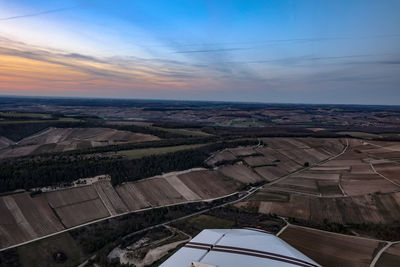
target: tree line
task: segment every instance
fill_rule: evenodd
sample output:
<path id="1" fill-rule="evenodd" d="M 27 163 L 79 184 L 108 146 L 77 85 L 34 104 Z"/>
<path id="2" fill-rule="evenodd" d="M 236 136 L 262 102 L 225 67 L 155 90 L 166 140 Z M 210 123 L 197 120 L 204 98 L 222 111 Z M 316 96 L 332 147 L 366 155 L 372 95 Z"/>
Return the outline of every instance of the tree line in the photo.
<path id="1" fill-rule="evenodd" d="M 205 159 L 213 152 L 224 148 L 248 145 L 254 145 L 258 143 L 256 140 L 240 140 L 242 141 L 219 142 L 195 149 L 191 149 L 164 154 L 147 156 L 142 158 L 134 159 L 107 157 L 100 158 L 80 157 L 60 157 L 42 160 L 37 158 L 24 160 L 12 159 L 4 160 L 0 162 L 0 192 L 4 192 L 19 189 L 27 189 L 39 187 L 64 185 L 70 183 L 78 178 L 91 177 L 102 174 L 110 174 L 114 185 L 129 181 L 134 181 L 172 171 L 178 171 L 203 166 Z"/>

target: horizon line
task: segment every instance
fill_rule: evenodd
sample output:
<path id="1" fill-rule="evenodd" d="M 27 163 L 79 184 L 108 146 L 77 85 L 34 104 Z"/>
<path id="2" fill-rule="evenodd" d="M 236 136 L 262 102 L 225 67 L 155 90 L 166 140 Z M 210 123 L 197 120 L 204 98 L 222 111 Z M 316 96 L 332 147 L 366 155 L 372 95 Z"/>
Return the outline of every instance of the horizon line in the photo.
<path id="1" fill-rule="evenodd" d="M 352 103 L 348 104 L 342 103 L 312 103 L 290 102 L 259 102 L 255 101 L 223 100 L 207 100 L 185 99 L 168 99 L 146 98 L 141 98 L 127 97 L 123 98 L 119 97 L 99 97 L 77 96 L 63 96 L 41 95 L 20 95 L 4 94 L 0 94 L 0 98 L 13 98 L 11 97 L 20 98 L 32 98 L 43 99 L 47 98 L 58 99 L 82 99 L 107 100 L 126 100 L 149 101 L 172 102 L 194 102 L 217 103 L 225 103 L 240 104 L 263 105 L 303 105 L 326 106 L 330 105 L 341 106 L 375 106 L 396 107 L 400 108 L 400 104 L 362 104 Z"/>

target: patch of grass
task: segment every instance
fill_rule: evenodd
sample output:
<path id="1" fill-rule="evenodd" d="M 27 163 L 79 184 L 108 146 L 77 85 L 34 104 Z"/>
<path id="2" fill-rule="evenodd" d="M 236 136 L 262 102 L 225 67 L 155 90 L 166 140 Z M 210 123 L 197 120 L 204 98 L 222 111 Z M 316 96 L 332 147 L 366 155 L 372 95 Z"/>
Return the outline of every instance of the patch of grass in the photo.
<path id="1" fill-rule="evenodd" d="M 333 195 L 337 194 L 341 195 L 342 193 L 339 186 L 337 185 L 321 185 L 317 182 L 319 190 L 320 193 L 324 195 Z"/>
<path id="2" fill-rule="evenodd" d="M 56 143 L 48 143 L 50 144 L 45 144 L 40 146 L 34 150 L 31 154 L 37 154 L 46 153 L 46 152 L 54 150 L 57 145 Z"/>
<path id="3" fill-rule="evenodd" d="M 199 130 L 193 130 L 181 128 L 166 128 L 157 126 L 153 126 L 153 123 L 149 122 L 133 121 L 120 121 L 112 122 L 114 121 L 109 121 L 105 124 L 112 125 L 134 125 L 148 128 L 154 130 L 162 131 L 174 134 L 185 136 L 201 137 L 210 136 L 210 134 L 203 132 Z"/>
<path id="4" fill-rule="evenodd" d="M 246 120 L 234 120 L 230 122 L 230 126 L 239 127 L 258 127 L 267 125 L 265 123 L 265 122 L 257 120 L 248 121 Z"/>
<path id="5" fill-rule="evenodd" d="M 206 136 L 210 136 L 210 134 L 201 131 L 195 130 L 182 129 L 170 128 L 165 128 L 153 126 L 149 127 L 151 128 L 168 132 L 175 134 L 177 134 L 187 136 L 193 136 L 197 137 Z"/>
<path id="6" fill-rule="evenodd" d="M 86 256 L 80 249 L 69 233 L 63 233 L 51 237 L 18 247 L 18 251 L 20 262 L 22 267 L 33 267 L 37 266 L 39 267 L 56 266 L 77 266 L 85 260 Z M 56 263 L 53 257 L 56 252 L 61 252 L 65 254 L 67 258 L 65 262 L 61 263 Z"/>
<path id="7" fill-rule="evenodd" d="M 83 122 L 83 120 L 72 118 L 60 118 L 56 120 L 50 120 L 52 119 L 46 120 L 24 120 L 0 120 L 0 124 L 25 124 L 30 123 L 28 124 L 45 123 L 54 123 L 73 122 Z"/>
<path id="8" fill-rule="evenodd" d="M 105 125 L 128 125 L 145 126 L 150 126 L 153 124 L 150 122 L 134 121 L 106 121 Z"/>
<path id="9" fill-rule="evenodd" d="M 61 117 L 63 118 L 59 118 L 58 121 L 59 122 L 81 122 L 85 121 L 80 119 L 69 117 Z"/>
<path id="10" fill-rule="evenodd" d="M 280 193 L 270 192 L 260 191 L 258 192 L 252 196 L 251 196 L 249 200 L 254 201 L 261 201 L 280 202 L 288 202 L 290 197 L 289 198 L 289 194 L 285 193 Z"/>
<path id="11" fill-rule="evenodd" d="M 183 145 L 175 146 L 163 147 L 159 147 L 140 149 L 126 150 L 117 152 L 118 155 L 121 155 L 126 157 L 130 159 L 135 159 L 147 156 L 163 154 L 185 150 L 198 148 L 207 145 L 205 144 L 194 144 L 192 145 Z"/>
<path id="12" fill-rule="evenodd" d="M 51 114 L 43 113 L 27 113 L 9 112 L 0 112 L 0 117 L 13 118 L 30 118 L 47 119 L 51 119 L 53 116 Z"/>

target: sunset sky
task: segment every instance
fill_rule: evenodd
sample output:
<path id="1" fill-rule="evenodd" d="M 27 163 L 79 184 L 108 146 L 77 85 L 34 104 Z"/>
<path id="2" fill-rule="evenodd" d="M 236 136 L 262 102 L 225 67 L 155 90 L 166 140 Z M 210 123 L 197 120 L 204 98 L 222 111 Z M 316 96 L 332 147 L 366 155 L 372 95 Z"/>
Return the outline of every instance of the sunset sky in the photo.
<path id="1" fill-rule="evenodd" d="M 333 1 L 311 0 L 215 1 L 152 1 L 8 1 L 0 0 L 0 95 L 28 95 L 129 98 L 208 100 L 299 103 L 323 103 L 400 104 L 400 1 L 337 0 Z"/>

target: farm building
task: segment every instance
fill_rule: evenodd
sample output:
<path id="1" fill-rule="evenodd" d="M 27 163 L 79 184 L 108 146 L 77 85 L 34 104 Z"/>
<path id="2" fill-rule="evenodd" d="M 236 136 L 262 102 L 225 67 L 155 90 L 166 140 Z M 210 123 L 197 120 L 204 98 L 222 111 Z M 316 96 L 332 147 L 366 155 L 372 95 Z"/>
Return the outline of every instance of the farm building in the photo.
<path id="1" fill-rule="evenodd" d="M 241 267 L 246 266 L 259 267 L 263 266 L 286 267 L 294 266 L 311 267 L 321 266 L 279 238 L 265 231 L 257 229 L 248 228 L 246 229 L 205 229 L 163 263 L 159 267 Z"/>

